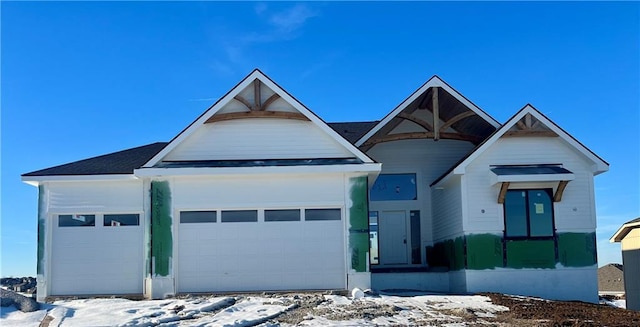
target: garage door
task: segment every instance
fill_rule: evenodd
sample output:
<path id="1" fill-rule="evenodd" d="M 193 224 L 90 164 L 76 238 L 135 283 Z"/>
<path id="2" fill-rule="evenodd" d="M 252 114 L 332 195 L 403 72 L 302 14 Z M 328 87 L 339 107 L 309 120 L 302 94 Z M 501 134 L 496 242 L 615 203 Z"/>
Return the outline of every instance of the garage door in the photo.
<path id="1" fill-rule="evenodd" d="M 346 280 L 343 219 L 340 209 L 289 209 L 283 210 L 187 211 L 180 212 L 179 219 L 177 288 L 180 293 L 191 292 L 320 289 L 346 289 Z"/>
<path id="2" fill-rule="evenodd" d="M 81 215 L 58 215 L 54 217 L 54 225 L 52 229 L 51 295 L 113 294 L 142 294 L 143 242 L 143 232 L 138 214 L 96 215 Z"/>

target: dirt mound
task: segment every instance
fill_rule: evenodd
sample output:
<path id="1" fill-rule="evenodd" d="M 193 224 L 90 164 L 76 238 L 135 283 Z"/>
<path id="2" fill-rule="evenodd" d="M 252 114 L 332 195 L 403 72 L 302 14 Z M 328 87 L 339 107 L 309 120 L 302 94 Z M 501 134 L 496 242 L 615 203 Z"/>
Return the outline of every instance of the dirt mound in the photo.
<path id="1" fill-rule="evenodd" d="M 639 312 L 603 305 L 573 301 L 568 302 L 558 301 L 552 301 L 540 299 L 524 297 L 517 297 L 494 293 L 481 293 L 491 298 L 492 303 L 508 307 L 510 311 L 504 312 L 499 315 L 496 320 L 504 323 L 521 326 L 640 326 L 640 312 Z"/>

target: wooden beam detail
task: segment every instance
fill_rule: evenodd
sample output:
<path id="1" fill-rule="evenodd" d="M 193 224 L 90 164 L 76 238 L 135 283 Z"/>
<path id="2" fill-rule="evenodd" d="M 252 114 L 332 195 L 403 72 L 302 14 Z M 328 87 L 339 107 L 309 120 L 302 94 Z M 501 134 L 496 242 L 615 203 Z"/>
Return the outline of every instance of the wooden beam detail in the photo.
<path id="1" fill-rule="evenodd" d="M 569 181 L 560 181 L 557 188 L 553 198 L 554 203 L 555 202 L 560 202 L 562 198 L 563 194 L 564 191 Z"/>
<path id="2" fill-rule="evenodd" d="M 413 122 L 419 125 L 429 132 L 433 132 L 433 127 L 426 121 L 417 117 L 404 113 L 399 113 L 396 117 L 408 120 Z"/>
<path id="3" fill-rule="evenodd" d="M 516 131 L 508 131 L 503 135 L 506 137 L 531 137 L 535 136 L 544 137 L 555 137 L 559 136 L 554 132 L 549 130 L 549 131 L 526 130 L 518 130 Z"/>
<path id="4" fill-rule="evenodd" d="M 438 141 L 440 137 L 439 120 L 439 107 L 438 92 L 439 88 L 434 86 L 432 96 L 433 123 L 433 127 L 434 135 L 433 137 L 434 141 Z"/>
<path id="5" fill-rule="evenodd" d="M 411 132 L 409 133 L 404 133 L 392 134 L 380 137 L 376 137 L 369 140 L 362 145 L 361 148 L 368 146 L 372 146 L 376 144 L 387 142 L 402 140 L 413 139 L 429 139 L 434 137 L 435 132 Z M 471 142 L 475 144 L 479 144 L 482 140 L 482 139 L 474 136 L 456 133 L 440 133 L 441 138 L 446 139 L 450 139 L 467 141 Z"/>
<path id="6" fill-rule="evenodd" d="M 253 82 L 254 88 L 254 101 L 255 107 L 254 105 L 253 110 L 262 110 L 261 107 L 261 102 L 260 87 L 260 83 L 259 79 L 255 79 Z"/>
<path id="7" fill-rule="evenodd" d="M 509 186 L 511 184 L 508 182 L 502 182 L 502 183 L 498 197 L 497 201 L 499 204 L 503 204 L 505 201 L 506 194 Z"/>
<path id="8" fill-rule="evenodd" d="M 281 97 L 276 93 L 275 93 L 269 97 L 262 105 L 260 109 L 264 111 L 267 110 L 268 106 Z"/>
<path id="9" fill-rule="evenodd" d="M 525 116 L 525 127 L 526 125 L 527 129 L 531 129 L 532 125 L 532 118 L 530 114 L 528 112 Z"/>
<path id="10" fill-rule="evenodd" d="M 522 130 L 526 130 L 528 129 L 525 124 L 521 121 L 519 121 L 516 123 L 519 129 Z"/>
<path id="11" fill-rule="evenodd" d="M 440 131 L 443 132 L 448 128 L 452 126 L 455 123 L 465 118 L 476 115 L 473 111 L 467 111 L 453 117 L 446 122 L 440 127 Z"/>
<path id="12" fill-rule="evenodd" d="M 252 107 L 250 103 L 245 99 L 242 96 L 238 95 L 237 95 L 233 98 L 236 100 L 240 102 L 248 108 L 246 109 L 252 110 Z"/>
<path id="13" fill-rule="evenodd" d="M 238 119 L 251 118 L 268 118 L 291 119 L 308 121 L 309 119 L 301 113 L 295 112 L 273 111 L 251 111 L 249 112 L 239 112 L 219 114 L 215 115 L 208 119 L 205 123 L 212 123 L 222 121 Z"/>

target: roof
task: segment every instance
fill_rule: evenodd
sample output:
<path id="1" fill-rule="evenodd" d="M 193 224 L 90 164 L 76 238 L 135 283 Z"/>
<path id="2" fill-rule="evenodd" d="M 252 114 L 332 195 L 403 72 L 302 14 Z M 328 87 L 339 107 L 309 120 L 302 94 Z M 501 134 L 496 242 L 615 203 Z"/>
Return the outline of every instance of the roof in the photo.
<path id="1" fill-rule="evenodd" d="M 169 142 L 157 142 L 155 143 L 81 160 L 24 174 L 21 176 L 62 176 L 85 175 L 133 174 L 134 169 L 138 169 L 162 150 Z M 377 120 L 368 122 L 348 122 L 328 123 L 329 126 L 347 140 L 352 143 L 360 137 L 376 124 Z"/>
<path id="2" fill-rule="evenodd" d="M 344 122 L 328 123 L 329 127 L 330 127 L 347 140 L 353 144 L 377 124 L 380 121 L 368 121 L 366 122 Z"/>
<path id="3" fill-rule="evenodd" d="M 133 174 L 133 170 L 140 167 L 163 149 L 169 143 L 165 142 L 157 142 L 151 144 L 124 150 L 61 165 L 31 172 L 22 175 L 23 177 L 34 176 L 58 176 L 81 175 L 103 175 L 126 174 Z"/>
<path id="4" fill-rule="evenodd" d="M 431 186 L 436 185 L 452 173 L 461 174 L 469 163 L 470 163 L 492 145 L 501 137 L 506 134 L 523 119 L 527 115 L 531 115 L 541 122 L 550 132 L 555 134 L 560 137 L 579 152 L 594 162 L 595 167 L 594 175 L 604 172 L 608 170 L 609 164 L 552 121 L 531 105 L 527 104 L 515 114 L 503 125 L 481 143 L 476 146 L 468 155 L 462 158 L 447 171 L 433 182 Z"/>
<path id="5" fill-rule="evenodd" d="M 625 292 L 624 285 L 624 281 L 623 266 L 620 264 L 608 264 L 599 268 L 598 269 L 598 288 L 599 292 L 614 292 L 623 293 Z"/>
<path id="6" fill-rule="evenodd" d="M 640 217 L 634 219 L 623 224 L 614 235 L 610 238 L 610 242 L 621 242 L 626 236 L 629 232 L 635 228 L 640 228 Z"/>

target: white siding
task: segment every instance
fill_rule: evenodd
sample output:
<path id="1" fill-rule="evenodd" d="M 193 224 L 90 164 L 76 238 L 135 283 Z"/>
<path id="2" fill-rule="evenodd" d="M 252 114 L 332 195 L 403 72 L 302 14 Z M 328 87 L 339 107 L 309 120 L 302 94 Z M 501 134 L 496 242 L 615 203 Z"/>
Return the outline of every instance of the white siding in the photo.
<path id="1" fill-rule="evenodd" d="M 193 160 L 244 160 L 277 159 L 338 158 L 354 157 L 354 155 L 310 121 L 305 121 L 286 119 L 258 118 L 250 118 L 216 122 L 203 125 L 168 154 L 163 160 L 170 161 Z"/>
<path id="2" fill-rule="evenodd" d="M 563 194 L 562 201 L 554 203 L 555 224 L 558 231 L 570 231 L 583 232 L 594 231 L 596 222 L 593 201 L 593 176 L 587 160 L 570 146 L 559 138 L 539 137 L 513 137 L 509 138 L 501 138 L 469 165 L 466 169 L 465 178 L 467 185 L 468 213 L 464 221 L 464 229 L 467 233 L 490 232 L 502 232 L 504 228 L 503 213 L 503 206 L 497 203 L 500 184 L 491 185 L 490 179 L 492 174 L 489 170 L 491 165 L 538 164 L 560 164 L 575 174 L 575 180 L 569 182 Z M 511 183 L 510 189 L 519 188 L 542 187 L 556 189 L 558 182 L 545 182 L 543 183 Z"/>
<path id="3" fill-rule="evenodd" d="M 433 207 L 433 241 L 436 242 L 452 238 L 461 234 L 463 230 L 462 217 L 462 199 L 461 176 L 452 176 L 452 178 L 441 184 L 436 188 L 431 188 Z"/>
<path id="4" fill-rule="evenodd" d="M 464 141 L 448 140 L 434 141 L 429 139 L 425 140 L 405 140 L 378 144 L 366 153 L 375 161 L 383 163 L 381 174 L 398 173 L 417 173 L 417 201 L 370 201 L 370 211 L 411 210 L 420 210 L 421 219 L 422 249 L 427 245 L 431 245 L 433 239 L 432 235 L 431 202 L 431 189 L 429 185 L 446 171 L 473 148 L 473 144 Z"/>
<path id="5" fill-rule="evenodd" d="M 48 184 L 49 198 L 49 207 L 48 209 L 50 213 L 85 213 L 89 214 L 93 213 L 110 212 L 139 212 L 143 211 L 143 181 L 135 180 L 133 181 L 94 181 L 72 182 L 52 182 Z"/>

